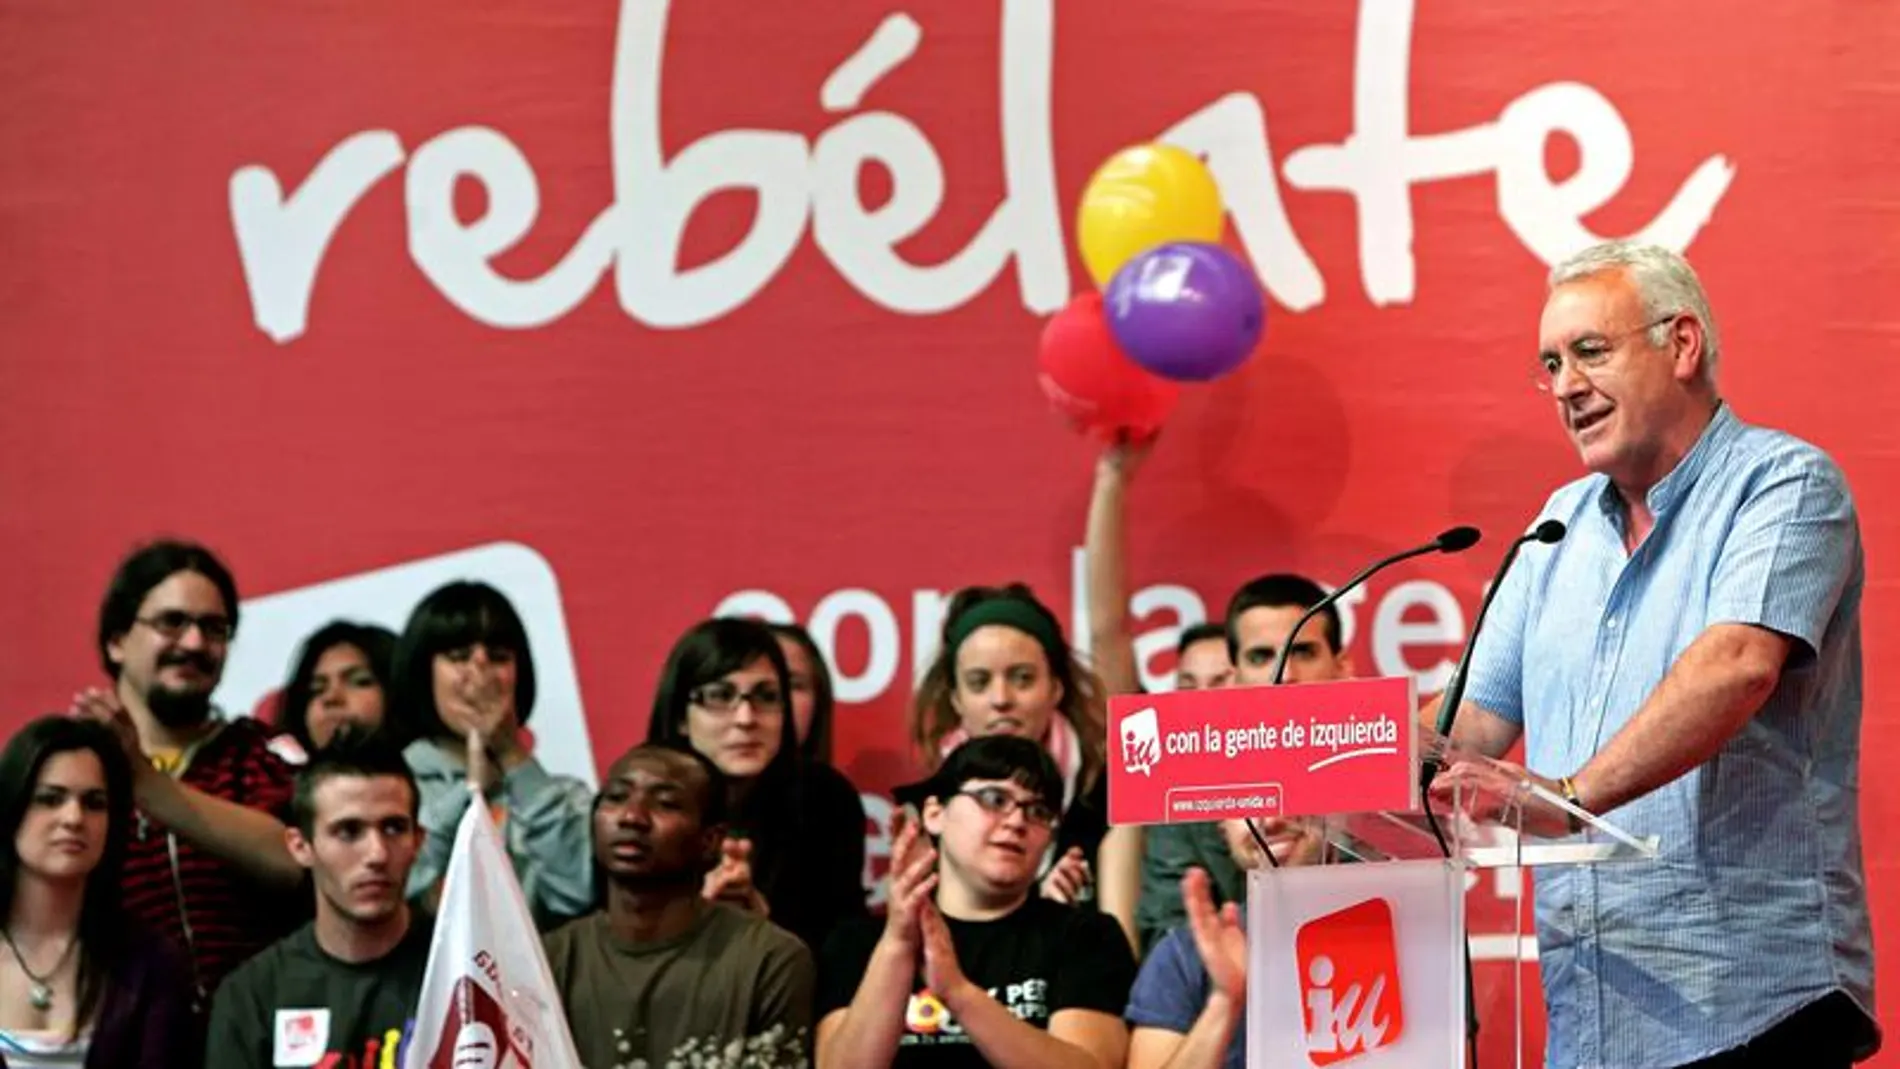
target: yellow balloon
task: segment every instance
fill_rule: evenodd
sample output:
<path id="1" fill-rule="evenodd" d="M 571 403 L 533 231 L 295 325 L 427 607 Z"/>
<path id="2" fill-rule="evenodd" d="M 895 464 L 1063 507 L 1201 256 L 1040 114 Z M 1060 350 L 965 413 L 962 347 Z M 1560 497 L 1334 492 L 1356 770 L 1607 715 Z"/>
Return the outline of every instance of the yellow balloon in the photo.
<path id="1" fill-rule="evenodd" d="M 1079 251 L 1087 269 L 1099 288 L 1106 286 L 1116 271 L 1133 257 L 1157 245 L 1179 241 L 1217 242 L 1223 231 L 1223 211 L 1219 190 L 1209 170 L 1196 156 L 1176 146 L 1156 143 L 1131 147 L 1114 154 L 1093 174 L 1080 199 L 1077 221 Z"/>

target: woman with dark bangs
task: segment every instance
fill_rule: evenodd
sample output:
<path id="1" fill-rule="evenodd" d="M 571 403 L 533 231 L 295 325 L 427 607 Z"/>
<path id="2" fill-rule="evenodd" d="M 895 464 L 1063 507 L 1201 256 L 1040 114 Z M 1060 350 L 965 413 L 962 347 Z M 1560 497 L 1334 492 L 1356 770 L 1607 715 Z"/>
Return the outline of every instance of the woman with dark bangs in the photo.
<path id="1" fill-rule="evenodd" d="M 533 709 L 537 682 L 525 627 L 510 602 L 496 589 L 481 583 L 452 582 L 431 593 L 415 608 L 396 647 L 394 673 L 398 728 L 414 740 L 403 750 L 421 794 L 420 821 L 427 838 L 410 876 L 409 892 L 433 907 L 460 821 L 470 800 L 469 782 L 479 784 L 502 835 L 531 911 L 544 930 L 590 911 L 594 905 L 591 829 L 591 792 L 578 779 L 550 774 L 525 746 L 520 733 Z"/>
<path id="2" fill-rule="evenodd" d="M 314 632 L 300 648 L 288 680 L 280 692 L 275 724 L 282 734 L 272 740 L 271 748 L 288 763 L 300 766 L 306 763 L 310 754 L 327 744 L 343 724 L 353 724 L 365 732 L 387 728 L 394 651 L 397 635 L 383 627 L 336 620 Z"/>
<path id="3" fill-rule="evenodd" d="M 133 819 L 132 772 L 120 740 L 102 724 L 50 715 L 26 724 L 0 754 L 0 909 L 4 947 L 0 952 L 0 1065 L 18 1069 L 151 1069 L 196 1064 L 199 1040 L 189 1001 L 192 985 L 182 960 L 157 935 L 136 928 L 121 909 L 121 873 Z"/>
<path id="4" fill-rule="evenodd" d="M 863 880 L 866 822 L 861 797 L 846 779 L 830 766 L 804 761 L 790 707 L 791 673 L 777 638 L 768 626 L 749 619 L 715 618 L 694 625 L 676 644 L 662 669 L 649 727 L 648 741 L 688 746 L 711 760 L 729 780 L 732 831 L 719 867 L 707 877 L 706 896 L 764 915 L 817 951 L 840 920 L 868 914 Z"/>

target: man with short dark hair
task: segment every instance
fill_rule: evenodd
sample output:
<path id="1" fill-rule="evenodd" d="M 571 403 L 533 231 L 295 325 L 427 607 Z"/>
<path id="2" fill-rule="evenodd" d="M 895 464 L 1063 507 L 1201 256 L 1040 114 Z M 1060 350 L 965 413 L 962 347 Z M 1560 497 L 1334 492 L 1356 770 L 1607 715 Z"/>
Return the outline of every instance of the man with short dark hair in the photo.
<path id="1" fill-rule="evenodd" d="M 317 751 L 296 779 L 293 826 L 285 832 L 288 849 L 311 874 L 315 890 L 316 919 L 236 969 L 217 990 L 211 1018 L 205 1069 L 264 1069 L 271 1066 L 392 1065 L 410 1029 L 429 957 L 433 926 L 404 900 L 405 884 L 421 843 L 416 782 L 398 750 L 346 727 L 329 746 Z"/>
<path id="2" fill-rule="evenodd" d="M 1290 633 L 1302 615 L 1326 596 L 1325 590 L 1308 577 L 1287 573 L 1264 575 L 1244 584 L 1230 599 L 1225 616 L 1229 653 L 1233 660 L 1235 684 L 1244 686 L 1270 683 L 1282 647 L 1290 645 L 1283 681 L 1294 683 L 1336 680 L 1352 676 L 1351 657 L 1344 647 L 1342 621 L 1335 605 L 1328 605 L 1296 635 Z"/>
<path id="3" fill-rule="evenodd" d="M 211 993 L 232 968 L 284 933 L 301 913 L 289 894 L 303 874 L 286 847 L 283 822 L 292 788 L 292 770 L 269 748 L 271 730 L 250 717 L 220 718 L 211 703 L 237 623 L 238 594 L 230 572 L 207 548 L 189 542 L 159 541 L 136 550 L 118 566 L 100 607 L 97 634 L 100 662 L 115 683 L 111 693 L 91 689 L 76 697 L 74 713 L 111 724 L 132 759 L 138 819 L 125 861 L 125 906 L 131 914 L 171 938 L 190 959 L 196 986 L 195 1007 L 202 1013 Z"/>
<path id="4" fill-rule="evenodd" d="M 1176 650 L 1175 690 L 1213 689 L 1230 685 L 1233 679 L 1233 670 L 1226 644 L 1225 625 L 1215 622 L 1201 622 L 1181 631 Z"/>
<path id="5" fill-rule="evenodd" d="M 1182 878 L 1195 867 L 1207 874 L 1214 904 L 1245 901 L 1244 873 L 1236 866 L 1217 822 L 1193 822 L 1148 827 L 1142 869 L 1142 893 L 1137 914 L 1144 951 L 1189 919 L 1181 896 Z M 1315 581 L 1297 574 L 1281 573 L 1260 576 L 1237 589 L 1226 607 L 1224 634 L 1232 657 L 1235 687 L 1269 684 L 1276 658 L 1299 617 L 1325 597 L 1327 592 Z M 1292 639 L 1284 681 L 1296 683 L 1346 679 L 1352 675 L 1351 658 L 1343 646 L 1341 618 L 1333 606 L 1326 607 Z"/>
<path id="6" fill-rule="evenodd" d="M 557 929 L 545 939 L 548 963 L 583 1064 L 594 1067 L 688 1064 L 802 1066 L 808 1063 L 815 970 L 811 953 L 798 939 L 764 918 L 702 896 L 704 878 L 721 858 L 728 784 L 715 765 L 694 750 L 653 743 L 635 746 L 611 766 L 594 807 L 593 852 L 605 886 L 605 908 Z"/>

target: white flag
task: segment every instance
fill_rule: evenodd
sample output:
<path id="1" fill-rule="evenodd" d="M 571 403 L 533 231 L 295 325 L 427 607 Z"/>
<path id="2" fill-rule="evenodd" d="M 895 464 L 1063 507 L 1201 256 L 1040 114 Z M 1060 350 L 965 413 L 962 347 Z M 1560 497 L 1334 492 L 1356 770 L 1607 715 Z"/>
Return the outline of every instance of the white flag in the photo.
<path id="1" fill-rule="evenodd" d="M 460 822 L 445 878 L 426 972 L 403 1069 L 582 1069 L 561 1002 L 553 983 L 540 938 L 498 831 L 484 802 L 477 796 Z"/>

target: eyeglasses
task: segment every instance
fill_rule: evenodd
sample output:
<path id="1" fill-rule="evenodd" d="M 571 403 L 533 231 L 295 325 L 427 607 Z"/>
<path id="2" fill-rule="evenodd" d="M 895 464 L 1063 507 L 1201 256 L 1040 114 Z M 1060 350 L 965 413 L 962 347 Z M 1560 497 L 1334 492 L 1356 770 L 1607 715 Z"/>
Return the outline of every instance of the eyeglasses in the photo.
<path id="1" fill-rule="evenodd" d="M 1059 814 L 1044 802 L 1035 799 L 1024 801 L 1017 798 L 1004 788 L 992 786 L 961 790 L 957 793 L 976 802 L 986 812 L 1003 818 L 1020 808 L 1029 824 L 1051 828 L 1057 822 Z"/>
<path id="2" fill-rule="evenodd" d="M 689 695 L 691 702 L 714 714 L 730 714 L 736 711 L 741 701 L 751 705 L 755 713 L 763 715 L 783 712 L 785 696 L 775 684 L 761 684 L 744 693 L 734 684 L 722 680 L 705 684 L 692 690 Z"/>
<path id="3" fill-rule="evenodd" d="M 1675 320 L 1682 312 L 1674 312 L 1634 328 L 1613 334 L 1587 333 L 1568 343 L 1567 353 L 1570 363 L 1586 378 L 1608 364 L 1628 339 Z M 1565 355 L 1554 350 L 1539 352 L 1530 374 L 1532 384 L 1542 393 L 1553 394 L 1565 361 Z"/>
<path id="4" fill-rule="evenodd" d="M 233 626 L 228 618 L 218 614 L 196 615 L 180 610 L 168 610 L 149 617 L 136 618 L 135 622 L 148 627 L 168 641 L 176 641 L 183 638 L 194 625 L 207 642 L 220 644 L 228 641 L 233 633 Z"/>

